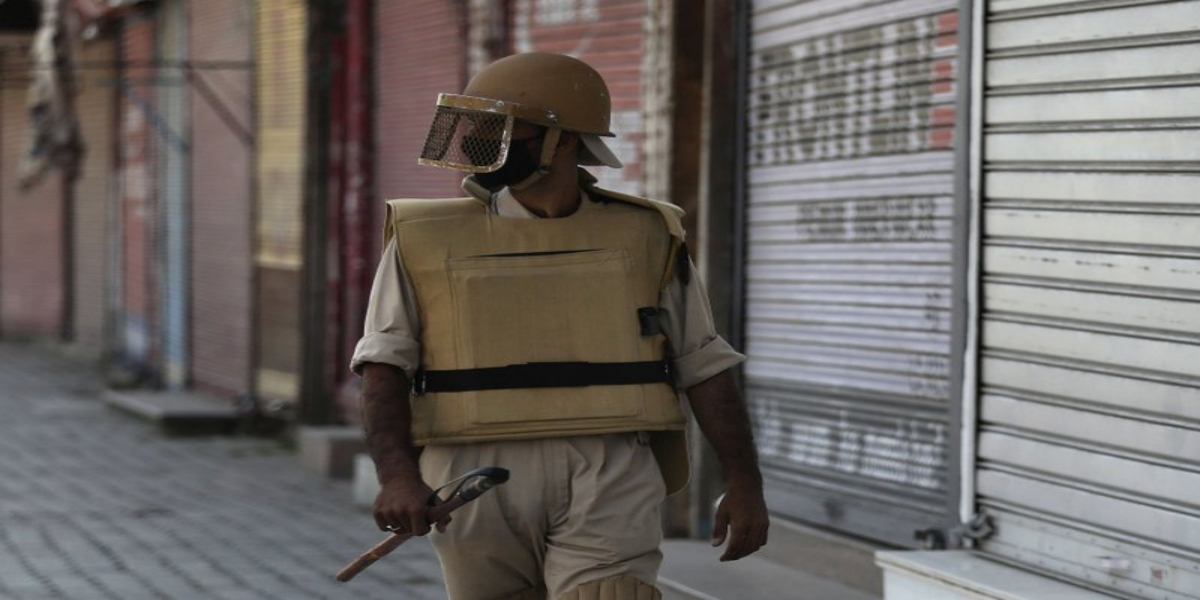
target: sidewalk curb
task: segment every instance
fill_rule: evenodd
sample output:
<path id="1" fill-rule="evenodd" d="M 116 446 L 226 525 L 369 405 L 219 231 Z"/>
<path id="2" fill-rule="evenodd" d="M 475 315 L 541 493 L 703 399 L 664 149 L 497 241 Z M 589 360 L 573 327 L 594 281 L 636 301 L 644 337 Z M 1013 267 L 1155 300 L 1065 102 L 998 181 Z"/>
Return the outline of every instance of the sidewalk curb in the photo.
<path id="1" fill-rule="evenodd" d="M 126 390 L 108 389 L 101 393 L 105 404 L 120 411 L 156 424 L 163 433 L 170 436 L 207 435 L 232 434 L 236 429 L 240 420 L 237 409 L 233 403 L 210 395 L 192 391 Z"/>

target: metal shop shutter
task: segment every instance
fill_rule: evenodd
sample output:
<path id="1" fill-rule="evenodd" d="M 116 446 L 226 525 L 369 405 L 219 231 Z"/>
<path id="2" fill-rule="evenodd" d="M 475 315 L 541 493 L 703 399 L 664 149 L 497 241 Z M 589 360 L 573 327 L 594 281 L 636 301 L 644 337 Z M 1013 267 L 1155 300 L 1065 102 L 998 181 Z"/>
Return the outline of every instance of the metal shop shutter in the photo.
<path id="1" fill-rule="evenodd" d="M 986 11 L 980 424 L 977 473 L 978 503 L 995 518 L 996 534 L 982 546 L 990 555 L 1124 597 L 1167 599 L 1200 598 L 1200 1 L 1105 4 L 1046 0 L 992 0 Z"/>
<path id="2" fill-rule="evenodd" d="M 817 0 L 806 2 L 761 1 L 753 4 L 749 57 L 746 321 L 746 390 L 758 439 L 770 506 L 778 514 L 902 546 L 914 545 L 914 530 L 947 526 L 957 520 L 957 456 L 950 452 L 957 428 L 951 388 L 953 223 L 956 214 L 953 142 L 956 108 L 957 15 L 955 1 L 905 0 L 887 2 Z"/>
<path id="3" fill-rule="evenodd" d="M 632 194 L 642 194 L 644 190 L 645 138 L 643 72 L 646 66 L 648 6 L 655 3 L 624 0 L 565 0 L 559 1 L 517 0 L 513 3 L 511 33 L 514 52 L 551 52 L 571 55 L 590 64 L 603 76 L 609 88 L 612 104 L 612 129 L 616 136 L 605 141 L 625 165 L 622 169 L 599 167 L 591 169 L 603 187 Z"/>
<path id="4" fill-rule="evenodd" d="M 258 67 L 256 82 L 257 117 L 256 194 L 256 310 L 258 349 L 255 389 L 263 399 L 292 402 L 298 399 L 301 339 L 300 305 L 303 280 L 304 195 L 307 76 L 306 49 L 307 12 L 304 0 L 260 0 L 257 4 L 256 56 Z"/>
<path id="5" fill-rule="evenodd" d="M 77 73 L 78 95 L 75 103 L 86 148 L 85 160 L 80 178 L 76 184 L 71 199 L 73 206 L 73 224 L 72 341 L 94 353 L 106 350 L 106 322 L 109 293 L 107 278 L 110 269 L 107 233 L 111 212 L 115 207 L 115 165 L 113 155 L 116 118 L 115 111 L 116 101 L 115 40 L 102 38 L 83 44 Z"/>
<path id="6" fill-rule="evenodd" d="M 208 0 L 190 4 L 190 54 L 196 66 L 189 72 L 191 133 L 190 222 L 191 378 L 195 384 L 233 395 L 248 392 L 252 360 L 253 202 L 251 179 L 253 171 L 252 87 L 251 51 L 254 38 L 252 6 L 242 0 Z"/>
<path id="7" fill-rule="evenodd" d="M 61 334 L 64 296 L 63 265 L 63 193 L 61 173 L 53 169 L 31 189 L 21 190 L 19 184 L 19 166 L 26 152 L 30 133 L 27 100 L 30 77 L 28 45 L 0 46 L 0 160 L 0 335 L 55 337 Z"/>
<path id="8" fill-rule="evenodd" d="M 158 69 L 156 103 L 157 116 L 161 121 L 155 138 L 160 207 L 156 223 L 156 279 L 161 288 L 158 298 L 160 347 L 163 381 L 169 388 L 177 389 L 187 385 L 190 323 L 188 291 L 190 265 L 189 254 L 189 199 L 190 133 L 187 72 L 183 65 L 187 64 L 188 28 L 186 7 L 183 0 L 169 0 L 160 3 L 158 47 L 157 56 L 165 63 Z"/>
<path id="9" fill-rule="evenodd" d="M 453 171 L 418 165 L 417 161 L 433 118 L 438 93 L 459 93 L 465 84 L 464 78 L 467 49 L 463 45 L 463 3 L 449 0 L 419 0 L 415 1 L 383 0 L 375 6 L 374 64 L 377 93 L 374 110 L 376 155 L 376 197 L 382 200 L 401 197 L 449 197 L 462 195 L 459 185 L 463 175 Z M 377 222 L 382 224 L 385 202 L 378 202 Z"/>
<path id="10" fill-rule="evenodd" d="M 121 32 L 120 107 L 119 130 L 120 142 L 120 202 L 119 229 L 115 232 L 120 266 L 117 279 L 119 304 L 118 345 L 123 359 L 131 367 L 149 372 L 156 366 L 152 352 L 155 327 L 155 282 L 152 271 L 155 242 L 153 224 L 156 212 L 155 180 L 157 165 L 153 140 L 160 123 L 151 116 L 155 92 L 153 84 L 157 71 L 149 65 L 154 59 L 155 38 L 154 21 L 147 15 L 136 15 L 123 22 Z"/>

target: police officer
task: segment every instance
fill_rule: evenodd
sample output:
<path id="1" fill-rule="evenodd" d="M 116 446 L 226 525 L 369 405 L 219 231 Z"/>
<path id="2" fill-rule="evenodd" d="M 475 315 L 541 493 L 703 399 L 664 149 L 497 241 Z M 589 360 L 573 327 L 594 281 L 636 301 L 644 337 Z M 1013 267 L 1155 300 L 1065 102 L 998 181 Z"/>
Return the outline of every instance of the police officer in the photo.
<path id="1" fill-rule="evenodd" d="M 766 544 L 768 521 L 749 421 L 729 370 L 744 359 L 715 333 L 706 296 L 686 253 L 680 210 L 672 205 L 604 190 L 579 165 L 621 167 L 601 138 L 610 135 L 610 95 L 600 75 L 584 62 L 562 55 L 530 53 L 502 58 L 475 75 L 461 95 L 442 94 L 419 162 L 467 172 L 464 198 L 389 201 L 385 252 L 375 278 L 365 328 L 351 367 L 363 377 L 363 419 L 381 487 L 373 512 L 380 528 L 432 535 L 452 600 L 516 598 L 645 600 L 661 597 L 654 585 L 661 560 L 660 504 L 687 482 L 686 423 L 676 390 L 684 392 L 701 430 L 715 449 L 729 485 L 715 517 L 713 545 L 727 544 L 721 560 L 737 560 Z M 488 464 L 510 469 L 511 481 L 456 513 L 453 524 L 426 522 L 430 485 Z"/>

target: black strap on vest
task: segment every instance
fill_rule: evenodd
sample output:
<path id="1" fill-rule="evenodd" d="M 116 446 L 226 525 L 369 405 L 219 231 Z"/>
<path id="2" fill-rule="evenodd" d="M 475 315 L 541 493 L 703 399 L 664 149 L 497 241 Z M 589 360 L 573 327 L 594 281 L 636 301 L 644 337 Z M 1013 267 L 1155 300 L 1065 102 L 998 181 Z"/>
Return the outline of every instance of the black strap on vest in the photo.
<path id="1" fill-rule="evenodd" d="M 417 395 L 427 392 L 456 392 L 503 389 L 566 387 L 580 387 L 596 385 L 630 385 L 660 383 L 674 384 L 669 361 L 655 361 L 610 363 L 566 362 L 550 362 L 528 363 L 486 368 L 431 371 L 420 370 L 415 373 L 412 384 L 412 394 Z"/>

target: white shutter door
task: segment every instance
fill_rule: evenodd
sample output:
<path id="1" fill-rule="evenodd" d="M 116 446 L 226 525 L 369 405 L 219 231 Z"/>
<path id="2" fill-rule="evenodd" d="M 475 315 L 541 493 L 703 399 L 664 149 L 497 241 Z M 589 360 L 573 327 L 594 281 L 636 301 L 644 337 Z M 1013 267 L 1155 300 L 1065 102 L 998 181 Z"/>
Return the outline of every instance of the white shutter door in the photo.
<path id="1" fill-rule="evenodd" d="M 189 85 L 184 65 L 187 60 L 188 29 L 187 8 L 182 0 L 170 0 L 161 3 L 158 41 L 159 57 L 165 62 L 157 70 L 157 115 L 151 116 L 156 120 L 158 169 L 161 208 L 158 215 L 157 254 L 158 281 L 161 288 L 159 299 L 161 347 L 164 383 L 173 390 L 187 385 L 189 353 L 189 226 L 189 185 L 190 137 L 187 100 Z"/>
<path id="2" fill-rule="evenodd" d="M 954 519 L 957 488 L 949 448 L 956 426 L 950 423 L 950 376 L 954 193 L 954 133 L 958 50 L 956 2 L 943 0 L 854 1 L 816 0 L 805 2 L 756 2 L 753 8 L 750 39 L 746 315 L 746 384 L 772 508 L 782 515 L 901 545 L 914 545 L 914 530 L 946 526 Z"/>
<path id="3" fill-rule="evenodd" d="M 1200 598 L 1200 2 L 1085 2 L 994 0 L 988 4 L 986 30 L 981 366 L 978 501 L 995 518 L 996 534 L 982 548 L 994 556 L 1128 598 Z"/>

